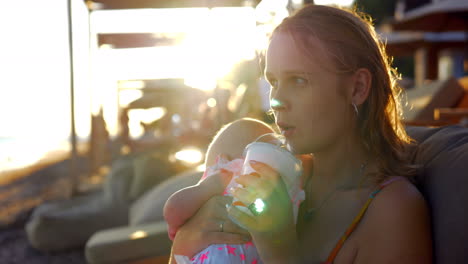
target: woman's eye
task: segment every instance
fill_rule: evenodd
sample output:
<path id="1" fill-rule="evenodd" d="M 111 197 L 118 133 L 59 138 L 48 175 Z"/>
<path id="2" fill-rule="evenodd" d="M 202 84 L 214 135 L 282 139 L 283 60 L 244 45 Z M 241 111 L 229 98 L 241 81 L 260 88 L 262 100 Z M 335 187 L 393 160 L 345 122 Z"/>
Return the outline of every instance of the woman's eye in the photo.
<path id="1" fill-rule="evenodd" d="M 303 85 L 307 84 L 307 80 L 305 78 L 299 77 L 293 77 L 292 79 L 293 83 L 299 85 Z"/>

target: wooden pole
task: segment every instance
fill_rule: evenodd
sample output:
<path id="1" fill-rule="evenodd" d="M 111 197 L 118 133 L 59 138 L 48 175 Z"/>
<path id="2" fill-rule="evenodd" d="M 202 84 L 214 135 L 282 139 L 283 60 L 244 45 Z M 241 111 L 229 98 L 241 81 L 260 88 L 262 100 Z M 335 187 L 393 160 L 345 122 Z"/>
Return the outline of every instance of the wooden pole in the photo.
<path id="1" fill-rule="evenodd" d="M 70 142 L 71 144 L 70 169 L 70 175 L 72 186 L 72 194 L 76 193 L 78 184 L 77 161 L 78 156 L 77 149 L 77 141 L 75 123 L 75 115 L 74 80 L 74 65 L 73 52 L 73 48 L 72 13 L 72 0 L 67 0 L 68 24 L 69 53 L 70 79 L 70 90 L 71 124 Z"/>

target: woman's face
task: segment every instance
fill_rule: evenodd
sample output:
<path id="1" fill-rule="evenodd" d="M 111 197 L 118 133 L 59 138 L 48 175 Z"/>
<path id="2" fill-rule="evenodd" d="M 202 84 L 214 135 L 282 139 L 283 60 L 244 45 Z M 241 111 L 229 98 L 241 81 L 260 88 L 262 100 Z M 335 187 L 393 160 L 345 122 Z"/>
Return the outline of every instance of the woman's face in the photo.
<path id="1" fill-rule="evenodd" d="M 317 153 L 326 149 L 340 140 L 349 130 L 349 117 L 351 105 L 351 101 L 346 99 L 345 77 L 341 77 L 329 70 L 333 66 L 330 60 L 322 54 L 318 40 L 313 40 L 307 44 L 308 54 L 303 54 L 294 41 L 291 35 L 286 33 L 276 33 L 271 40 L 267 53 L 266 60 L 265 76 L 272 86 L 270 95 L 271 99 L 275 99 L 282 103 L 280 107 L 272 105 L 276 123 L 287 140 L 291 148 L 296 154 Z"/>

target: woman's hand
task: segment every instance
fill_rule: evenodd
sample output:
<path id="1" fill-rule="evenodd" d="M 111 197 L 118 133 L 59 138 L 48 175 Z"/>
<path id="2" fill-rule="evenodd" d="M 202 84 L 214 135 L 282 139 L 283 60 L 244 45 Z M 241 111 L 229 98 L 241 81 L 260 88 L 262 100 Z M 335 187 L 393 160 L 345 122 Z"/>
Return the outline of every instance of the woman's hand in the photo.
<path id="1" fill-rule="evenodd" d="M 197 213 L 178 230 L 173 242 L 172 254 L 183 255 L 191 258 L 206 247 L 212 244 L 239 244 L 249 242 L 250 238 L 249 234 L 246 230 L 242 229 L 232 222 L 227 216 L 226 205 L 231 203 L 233 197 L 219 196 L 213 196 L 199 209 Z"/>
<path id="2" fill-rule="evenodd" d="M 248 205 L 260 198 L 265 205 L 264 209 L 255 216 L 251 216 L 243 212 L 234 206 L 229 209 L 229 214 L 247 228 L 252 234 L 257 233 L 263 233 L 267 232 L 271 235 L 278 232 L 281 233 L 285 230 L 289 231 L 294 230 L 293 211 L 291 201 L 281 176 L 272 168 L 266 164 L 259 162 L 251 161 L 250 165 L 257 173 L 240 176 L 236 181 L 245 187 L 234 188 L 233 194 L 238 200 Z"/>
<path id="3" fill-rule="evenodd" d="M 236 181 L 245 187 L 233 189 L 234 196 L 245 204 L 249 204 L 259 198 L 264 202 L 265 206 L 263 211 L 254 216 L 244 213 L 235 206 L 231 206 L 228 211 L 230 216 L 247 228 L 250 232 L 257 249 L 264 263 L 303 263 L 299 249 L 294 221 L 292 205 L 286 187 L 279 174 L 272 168 L 264 163 L 256 162 L 249 164 L 258 174 L 241 175 Z"/>

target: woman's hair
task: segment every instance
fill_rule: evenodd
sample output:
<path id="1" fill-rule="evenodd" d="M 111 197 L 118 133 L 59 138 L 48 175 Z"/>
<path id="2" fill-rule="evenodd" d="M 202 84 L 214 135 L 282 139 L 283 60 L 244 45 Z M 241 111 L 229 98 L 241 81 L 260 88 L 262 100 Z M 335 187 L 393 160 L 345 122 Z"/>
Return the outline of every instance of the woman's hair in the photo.
<path id="1" fill-rule="evenodd" d="M 287 18 L 277 27 L 273 33 L 284 32 L 291 34 L 297 45 L 303 52 L 307 53 L 311 47 L 318 48 L 310 43 L 313 38 L 321 42 L 320 48 L 324 50 L 323 54 L 333 62 L 333 71 L 339 74 L 352 73 L 361 68 L 365 68 L 369 70 L 372 76 L 371 86 L 367 100 L 361 105 L 358 118 L 358 128 L 364 146 L 369 152 L 371 156 L 377 158 L 379 170 L 377 182 L 390 175 L 415 175 L 416 169 L 408 163 L 406 148 L 413 141 L 407 134 L 401 121 L 401 109 L 399 97 L 402 88 L 397 84 L 398 77 L 396 72 L 391 66 L 391 60 L 386 54 L 384 45 L 380 40 L 374 29 L 370 18 L 356 11 L 327 6 L 314 5 L 310 4 L 305 6 L 292 16 Z"/>

